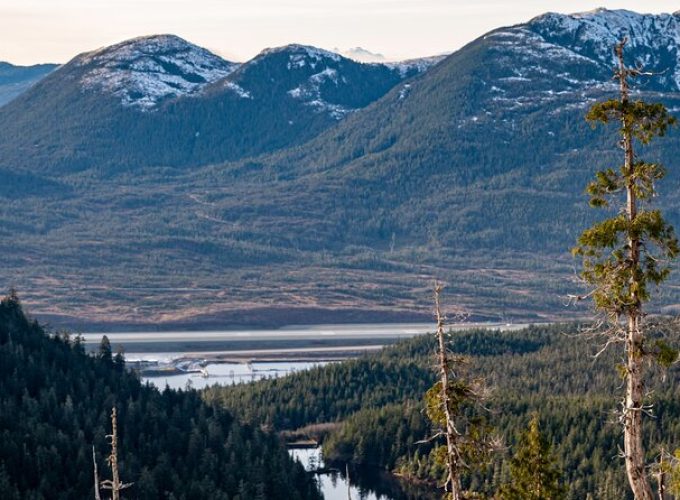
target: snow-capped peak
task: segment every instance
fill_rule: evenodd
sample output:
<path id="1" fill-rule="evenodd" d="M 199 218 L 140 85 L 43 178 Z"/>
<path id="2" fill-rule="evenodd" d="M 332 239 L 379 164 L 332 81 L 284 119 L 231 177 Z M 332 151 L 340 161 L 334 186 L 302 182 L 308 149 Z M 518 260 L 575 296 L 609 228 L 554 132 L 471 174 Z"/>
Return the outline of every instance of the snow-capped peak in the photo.
<path id="1" fill-rule="evenodd" d="M 645 48 L 649 51 L 659 51 L 662 56 L 669 51 L 679 55 L 677 48 L 680 43 L 680 20 L 677 15 L 665 14 L 641 14 L 627 10 L 610 10 L 601 8 L 592 11 L 568 15 L 549 13 L 535 18 L 528 24 L 529 28 L 539 33 L 548 40 L 557 40 L 572 43 L 575 51 L 590 57 L 595 57 L 608 64 L 613 61 L 613 46 L 624 37 L 629 38 L 628 48 Z"/>
<path id="2" fill-rule="evenodd" d="M 359 62 L 368 63 L 381 63 L 387 60 L 383 54 L 379 53 L 375 53 L 361 47 L 355 47 L 342 51 L 336 48 L 335 51 L 348 58 L 352 59 Z"/>
<path id="3" fill-rule="evenodd" d="M 583 57 L 606 68 L 612 68 L 616 63 L 613 47 L 626 36 L 628 42 L 626 48 L 626 57 L 630 63 L 639 63 L 647 70 L 663 74 L 657 79 L 662 87 L 680 89 L 680 16 L 673 14 L 642 14 L 626 10 L 610 10 L 601 8 L 592 11 L 568 15 L 549 13 L 533 19 L 529 23 L 518 28 L 540 36 L 542 40 L 554 46 L 564 47 L 574 54 Z"/>
<path id="4" fill-rule="evenodd" d="M 152 109 L 164 99 L 194 94 L 201 91 L 206 85 L 223 78 L 235 70 L 239 65 L 225 60 L 207 50 L 192 44 L 174 35 L 155 35 L 136 38 L 78 56 L 72 63 L 83 68 L 84 72 L 80 80 L 84 88 L 101 90 L 119 97 L 123 105 L 135 107 L 145 110 Z"/>
<path id="5" fill-rule="evenodd" d="M 343 58 L 337 53 L 311 46 L 296 44 L 290 44 L 284 46 L 264 49 L 253 61 L 257 61 L 261 58 L 277 54 L 288 54 L 289 60 L 288 65 L 289 69 L 298 68 L 302 68 L 309 64 L 314 69 L 316 65 L 326 60 L 331 60 L 337 62 Z"/>

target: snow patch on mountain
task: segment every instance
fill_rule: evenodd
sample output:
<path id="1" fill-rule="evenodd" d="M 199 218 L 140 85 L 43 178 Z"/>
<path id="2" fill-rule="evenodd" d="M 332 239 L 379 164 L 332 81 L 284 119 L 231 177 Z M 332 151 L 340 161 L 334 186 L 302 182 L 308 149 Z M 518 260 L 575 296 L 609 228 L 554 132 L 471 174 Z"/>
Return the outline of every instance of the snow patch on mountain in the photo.
<path id="1" fill-rule="evenodd" d="M 341 120 L 348 114 L 356 110 L 347 108 L 337 104 L 329 103 L 321 99 L 315 99 L 305 103 L 305 105 L 310 106 L 314 108 L 319 112 L 325 112 L 337 120 Z"/>
<path id="2" fill-rule="evenodd" d="M 224 87 L 234 92 L 240 97 L 244 99 L 253 99 L 251 93 L 244 89 L 236 83 L 225 81 L 224 83 Z"/>
<path id="3" fill-rule="evenodd" d="M 625 54 L 629 65 L 640 63 L 648 70 L 659 74 L 641 80 L 645 91 L 675 94 L 680 90 L 680 16 L 664 14 L 658 15 L 640 14 L 622 10 L 597 9 L 593 11 L 569 15 L 550 13 L 534 18 L 529 23 L 498 29 L 484 36 L 493 54 L 494 65 L 490 81 L 481 83 L 489 86 L 487 106 L 495 113 L 509 116 L 515 112 L 529 113 L 541 109 L 549 109 L 555 113 L 571 109 L 583 109 L 604 96 L 616 92 L 617 87 L 612 78 L 615 65 L 614 46 L 624 37 L 628 37 Z M 478 117 L 477 124 L 488 118 L 483 112 Z"/>
<path id="4" fill-rule="evenodd" d="M 319 111 L 326 111 L 335 119 L 339 120 L 354 110 L 339 105 L 326 102 L 322 97 L 322 85 L 329 81 L 336 86 L 339 84 L 338 73 L 336 69 L 326 67 L 325 69 L 312 75 L 302 84 L 288 91 L 288 94 L 295 99 L 305 101 L 305 104 L 313 107 Z"/>
<path id="5" fill-rule="evenodd" d="M 158 35 L 131 39 L 113 46 L 97 50 L 77 57 L 74 64 L 85 69 L 80 80 L 83 88 L 107 92 L 119 98 L 124 106 L 134 107 L 143 110 L 150 110 L 166 99 L 198 94 L 206 85 L 226 77 L 240 65 L 226 61 L 205 49 L 192 44 L 174 35 Z"/>
<path id="6" fill-rule="evenodd" d="M 535 18 L 527 25 L 527 29 L 540 35 L 547 43 L 571 46 L 574 52 L 608 67 L 613 67 L 616 63 L 613 46 L 626 36 L 627 40 L 627 54 L 630 59 L 630 63 L 639 62 L 651 71 L 667 73 L 665 81 L 674 83 L 676 90 L 680 90 L 680 14 L 641 14 L 626 10 L 609 10 L 601 8 L 593 11 L 568 15 L 549 13 Z"/>
<path id="7" fill-rule="evenodd" d="M 398 71 L 403 79 L 410 74 L 414 73 L 418 74 L 426 71 L 431 67 L 437 64 L 447 57 L 449 55 L 440 55 L 436 56 L 433 56 L 407 60 L 398 62 L 393 62 L 379 63 Z"/>
<path id="8" fill-rule="evenodd" d="M 310 46 L 295 44 L 291 44 L 285 46 L 265 49 L 255 58 L 254 62 L 263 57 L 275 54 L 288 53 L 289 61 L 287 65 L 288 69 L 299 69 L 309 65 L 312 69 L 316 69 L 317 65 L 327 60 L 331 60 L 337 62 L 341 60 L 341 56 L 337 53 Z"/>

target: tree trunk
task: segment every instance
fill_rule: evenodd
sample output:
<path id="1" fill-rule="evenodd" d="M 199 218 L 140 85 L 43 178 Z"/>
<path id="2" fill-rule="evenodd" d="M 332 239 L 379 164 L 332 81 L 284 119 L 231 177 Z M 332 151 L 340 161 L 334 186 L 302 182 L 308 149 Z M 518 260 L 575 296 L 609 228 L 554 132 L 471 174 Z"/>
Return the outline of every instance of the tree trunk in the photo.
<path id="1" fill-rule="evenodd" d="M 101 484 L 103 489 L 110 489 L 112 492 L 111 496 L 112 500 L 120 500 L 120 491 L 131 486 L 134 483 L 122 483 L 120 480 L 118 465 L 118 444 L 117 421 L 117 414 L 115 406 L 112 410 L 111 418 L 112 424 L 112 434 L 105 436 L 111 439 L 111 453 L 107 460 L 112 472 L 112 479 L 103 481 Z"/>
<path id="2" fill-rule="evenodd" d="M 657 473 L 655 474 L 657 482 L 657 490 L 658 500 L 666 500 L 666 475 L 664 463 L 665 450 L 662 447 L 660 454 L 660 456 Z"/>
<path id="3" fill-rule="evenodd" d="M 117 449 L 118 442 L 117 431 L 117 417 L 116 408 L 114 407 L 112 411 L 112 426 L 111 445 L 112 451 L 109 459 L 112 472 L 112 480 L 113 484 L 112 493 L 112 500 L 120 500 L 120 493 L 121 485 L 119 475 Z"/>
<path id="4" fill-rule="evenodd" d="M 642 439 L 642 411 L 644 395 L 642 335 L 640 329 L 640 320 L 642 316 L 642 306 L 638 291 L 637 272 L 640 266 L 640 238 L 629 231 L 628 247 L 631 270 L 630 287 L 630 301 L 627 311 L 628 317 L 626 339 L 626 392 L 623 418 L 624 430 L 624 446 L 626 470 L 629 482 L 636 500 L 653 500 L 652 490 L 645 471 L 645 455 Z M 629 99 L 628 77 L 631 71 L 624 65 L 623 50 L 626 41 L 625 39 L 615 47 L 619 63 L 619 75 L 622 110 L 623 147 L 625 156 L 624 170 L 631 179 L 626 187 L 627 199 L 627 219 L 632 223 L 637 216 L 637 201 L 634 187 L 635 179 L 632 171 L 635 167 L 631 120 L 626 109 Z"/>
<path id="5" fill-rule="evenodd" d="M 626 398 L 624 412 L 624 445 L 626 468 L 628 479 L 636 500 L 653 500 L 652 490 L 645 471 L 645 454 L 642 439 L 642 423 L 643 385 L 642 375 L 643 363 L 641 340 L 641 336 L 638 329 L 638 323 L 639 319 L 631 315 L 628 326 L 627 353 L 627 375 Z"/>
<path id="6" fill-rule="evenodd" d="M 94 472 L 94 482 L 95 500 L 101 500 L 99 485 L 98 469 L 96 461 L 95 448 L 93 444 L 92 449 L 92 453 Z"/>
<path id="7" fill-rule="evenodd" d="M 445 486 L 446 491 L 450 493 L 450 500 L 463 500 L 459 471 L 460 465 L 460 458 L 457 443 L 458 434 L 456 430 L 453 416 L 451 413 L 449 391 L 449 362 L 447 358 L 447 354 L 444 329 L 445 323 L 444 318 L 441 312 L 440 301 L 441 285 L 435 285 L 435 311 L 437 319 L 437 335 L 438 341 L 440 378 L 441 388 L 441 400 L 446 420 L 446 427 L 445 431 L 447 444 L 447 458 L 448 474 Z"/>

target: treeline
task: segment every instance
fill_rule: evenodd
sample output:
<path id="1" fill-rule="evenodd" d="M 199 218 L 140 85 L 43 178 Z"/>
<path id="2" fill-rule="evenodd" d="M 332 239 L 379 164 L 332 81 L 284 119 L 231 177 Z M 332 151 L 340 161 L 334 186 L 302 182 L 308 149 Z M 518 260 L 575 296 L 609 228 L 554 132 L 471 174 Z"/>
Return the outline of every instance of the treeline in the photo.
<path id="1" fill-rule="evenodd" d="M 619 401 L 620 377 L 613 368 L 617 359 L 615 352 L 606 352 L 598 360 L 593 357 L 596 350 L 591 341 L 575 335 L 581 330 L 578 324 L 554 326 L 534 326 L 517 332 L 469 331 L 453 333 L 450 345 L 454 351 L 471 356 L 474 372 L 485 375 L 493 390 L 487 418 L 502 438 L 505 448 L 488 466 L 465 477 L 466 486 L 489 495 L 510 479 L 510 460 L 520 436 L 526 430 L 533 414 L 538 415 L 542 432 L 552 446 L 564 485 L 568 486 L 567 499 L 629 499 L 619 451 L 621 430 L 615 414 Z M 264 381 L 249 385 L 210 389 L 204 395 L 211 401 L 217 401 L 255 423 L 270 425 L 277 429 L 289 429 L 326 421 L 343 422 L 324 441 L 324 450 L 327 458 L 377 466 L 422 480 L 440 482 L 443 469 L 429 454 L 438 442 L 417 443 L 433 435 L 423 411 L 423 395 L 436 379 L 431 358 L 435 348 L 433 337 L 419 337 L 356 360 L 327 366 L 281 379 Z M 650 386 L 655 392 L 654 419 L 647 419 L 646 438 L 651 444 L 648 458 L 651 463 L 662 445 L 669 451 L 677 447 L 680 434 L 680 388 L 675 384 L 679 369 L 671 368 L 662 381 Z M 665 325 L 654 327 L 656 335 L 680 337 L 675 325 Z"/>
<path id="2" fill-rule="evenodd" d="M 167 390 L 161 392 L 150 386 L 142 385 L 137 377 L 123 369 L 123 364 L 104 349 L 97 359 L 87 355 L 78 339 L 63 335 L 48 335 L 38 323 L 27 318 L 17 298 L 11 295 L 0 302 L 0 498 L 7 500 L 94 498 L 92 450 L 94 444 L 100 478 L 111 477 L 105 458 L 111 450 L 104 437 L 111 432 L 110 412 L 115 405 L 118 414 L 120 478 L 134 485 L 124 491 L 124 498 L 153 499 L 319 499 L 320 495 L 316 485 L 299 464 L 292 461 L 276 437 L 251 426 L 241 424 L 227 411 L 202 401 L 198 393 Z"/>

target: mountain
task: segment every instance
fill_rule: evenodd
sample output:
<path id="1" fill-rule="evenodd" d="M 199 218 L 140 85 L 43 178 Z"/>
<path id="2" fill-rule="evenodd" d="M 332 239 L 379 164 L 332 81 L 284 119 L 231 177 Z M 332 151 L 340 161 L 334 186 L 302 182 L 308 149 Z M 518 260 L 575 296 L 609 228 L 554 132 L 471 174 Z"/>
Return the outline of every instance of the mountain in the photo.
<path id="1" fill-rule="evenodd" d="M 578 314 L 564 307 L 565 295 L 581 288 L 575 277 L 577 264 L 568 254 L 578 234 L 593 218 L 603 216 L 589 209 L 582 191 L 596 168 L 620 163 L 615 130 L 591 129 L 583 119 L 588 106 L 597 100 L 616 97 L 616 87 L 611 80 L 613 59 L 606 45 L 627 33 L 630 38 L 629 61 L 644 60 L 648 69 L 662 76 L 643 81 L 638 97 L 664 101 L 673 112 L 680 110 L 677 76 L 679 72 L 677 44 L 680 15 L 651 16 L 622 11 L 603 11 L 565 16 L 546 14 L 521 25 L 496 30 L 469 44 L 421 76 L 397 86 L 383 98 L 304 145 L 242 164 L 225 165 L 210 171 L 210 180 L 224 192 L 210 197 L 212 217 L 227 225 L 242 221 L 247 214 L 268 214 L 249 223 L 248 241 L 264 243 L 283 233 L 296 251 L 327 252 L 336 257 L 335 266 L 350 269 L 335 294 L 355 297 L 362 303 L 426 309 L 431 281 L 436 277 L 448 281 L 459 304 L 485 315 Z M 668 137 L 655 142 L 650 159 L 660 159 L 670 167 L 659 196 L 673 223 L 680 223 L 680 207 L 673 193 L 680 188 L 678 171 L 672 167 L 680 154 L 678 141 Z M 679 297 L 671 290 L 663 297 L 667 304 L 677 304 Z M 280 220 L 302 221 L 281 231 Z M 611 30 L 606 40 L 602 30 Z"/>
<path id="2" fill-rule="evenodd" d="M 17 66 L 4 62 L 0 62 L 0 107 L 7 103 L 26 90 L 55 69 L 58 65 L 50 64 L 42 64 L 30 66 Z"/>
<path id="3" fill-rule="evenodd" d="M 599 10 L 575 15 L 545 14 L 526 23 L 491 31 L 420 74 L 411 66 L 360 65 L 334 54 L 295 45 L 266 51 L 191 97 L 174 98 L 150 112 L 131 109 L 115 101 L 119 113 L 135 113 L 125 134 L 116 136 L 130 156 L 124 162 L 109 150 L 97 151 L 90 141 L 108 134 L 91 132 L 83 145 L 56 146 L 27 127 L 17 140 L 17 121 L 45 130 L 46 114 L 26 118 L 17 111 L 39 101 L 38 88 L 53 92 L 69 64 L 0 111 L 0 129 L 9 128 L 15 137 L 0 138 L 0 160 L 27 192 L 23 198 L 2 205 L 0 252 L 11 257 L 3 278 L 42 293 L 29 296 L 43 313 L 78 315 L 90 321 L 139 321 L 142 311 L 160 311 L 152 319 L 160 323 L 286 323 L 429 318 L 432 280 L 445 280 L 456 303 L 478 318 L 552 319 L 584 313 L 564 306 L 564 296 L 580 288 L 569 251 L 580 231 L 599 214 L 589 209 L 582 191 L 595 169 L 620 163 L 615 130 L 592 129 L 583 119 L 589 104 L 614 96 L 612 44 L 626 34 L 630 37 L 626 57 L 658 75 L 641 80 L 636 97 L 664 101 L 675 114 L 680 108 L 678 43 L 680 14 L 644 15 L 626 11 Z M 248 128 L 250 141 L 222 124 L 223 142 L 202 142 L 213 120 L 203 118 L 199 137 L 189 146 L 173 133 L 192 123 L 190 110 L 209 109 L 222 118 L 234 103 L 269 103 L 243 112 L 240 129 Z M 680 188 L 680 174 L 673 166 L 680 154 L 679 142 L 672 136 L 654 142 L 647 159 L 665 161 L 670 177 L 660 185 L 660 199 L 672 222 L 680 223 L 680 203 L 673 193 Z M 108 163 L 100 168 L 73 168 L 77 155 Z M 664 294 L 666 311 L 680 304 L 677 287 Z M 82 106 L 90 94 L 78 89 L 73 105 Z M 286 127 L 298 127 L 299 136 L 282 140 Z M 392 82 L 371 93 L 370 77 L 383 82 Z M 157 118 L 153 134 L 138 124 Z M 62 137 L 71 124 L 64 115 L 58 128 Z M 175 118 L 174 127 L 160 125 L 164 116 Z M 67 304 L 63 290 L 75 301 Z"/>
<path id="4" fill-rule="evenodd" d="M 79 56 L 72 61 L 71 65 L 81 70 L 79 81 L 83 90 L 99 91 L 119 98 L 122 105 L 145 110 L 156 108 L 164 101 L 175 98 L 197 94 L 207 85 L 225 77 L 238 68 L 238 64 L 226 61 L 208 51 L 172 35 L 160 35 L 133 39 Z"/>
<path id="5" fill-rule="evenodd" d="M 110 47 L 79 55 L 0 111 L 0 153 L 3 165 L 27 170 L 74 171 L 94 168 L 106 170 L 147 166 L 192 166 L 237 159 L 304 142 L 351 113 L 377 99 L 402 80 L 424 70 L 424 65 L 411 64 L 401 67 L 360 64 L 333 53 L 298 45 L 266 50 L 252 60 L 240 65 L 227 61 L 172 34 L 132 39 Z"/>
<path id="6" fill-rule="evenodd" d="M 344 56 L 359 62 L 368 63 L 379 63 L 386 62 L 386 59 L 384 55 L 379 53 L 375 53 L 361 47 L 357 47 L 359 46 L 345 50 L 335 49 L 336 52 L 340 53 Z"/>

